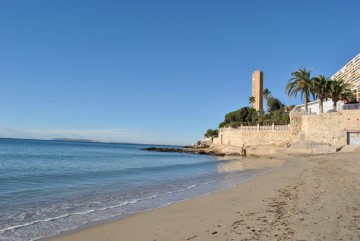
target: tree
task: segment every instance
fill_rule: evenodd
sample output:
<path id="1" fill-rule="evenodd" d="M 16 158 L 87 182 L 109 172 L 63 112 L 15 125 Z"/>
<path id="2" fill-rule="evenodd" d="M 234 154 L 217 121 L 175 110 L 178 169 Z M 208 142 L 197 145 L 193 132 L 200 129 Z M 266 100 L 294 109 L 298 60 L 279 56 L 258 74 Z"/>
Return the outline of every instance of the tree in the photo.
<path id="1" fill-rule="evenodd" d="M 285 106 L 279 99 L 272 97 L 270 97 L 267 102 L 267 109 L 268 111 L 272 111 L 277 110 L 284 109 L 284 105 Z"/>
<path id="2" fill-rule="evenodd" d="M 213 130 L 212 129 L 208 129 L 206 133 L 205 132 L 205 137 L 211 138 L 212 137 L 217 137 L 218 135 L 218 130 L 217 129 Z"/>
<path id="3" fill-rule="evenodd" d="M 254 96 L 250 96 L 249 99 L 249 104 L 254 105 L 252 104 L 256 102 L 254 101 L 256 101 Z"/>
<path id="4" fill-rule="evenodd" d="M 229 113 L 225 115 L 224 121 L 219 124 L 220 129 L 221 127 L 230 126 L 235 128 L 240 126 L 241 124 L 246 125 L 253 125 L 256 123 L 258 116 L 257 112 L 254 108 L 250 107 L 243 107 L 235 111 Z"/>
<path id="5" fill-rule="evenodd" d="M 270 89 L 265 88 L 267 89 L 264 89 L 262 95 L 263 93 L 263 97 L 267 100 L 270 98 L 271 94 L 272 93 L 268 90 Z"/>
<path id="6" fill-rule="evenodd" d="M 331 80 L 329 86 L 330 84 L 330 90 L 329 95 L 333 102 L 333 110 L 336 111 L 337 102 L 342 99 L 340 98 L 346 94 L 346 93 L 350 91 L 351 85 L 352 84 L 346 83 L 345 83 L 343 79 L 337 79 L 339 80 L 334 79 L 336 80 Z"/>
<path id="7" fill-rule="evenodd" d="M 295 105 L 291 105 L 289 106 L 285 106 L 285 111 L 287 112 L 291 112 L 295 107 Z"/>
<path id="8" fill-rule="evenodd" d="M 265 114 L 263 110 L 256 111 L 254 108 L 248 107 L 243 107 L 235 111 L 229 113 L 225 115 L 224 121 L 219 124 L 219 128 L 224 128 L 222 127 L 230 126 L 234 128 L 237 128 L 242 125 L 270 124 L 274 123 L 275 124 L 288 124 L 290 120 L 289 117 L 289 112 L 285 111 L 283 107 L 270 112 Z"/>
<path id="9" fill-rule="evenodd" d="M 257 111 L 257 115 L 258 115 L 256 124 L 262 125 L 265 124 L 267 119 L 266 120 L 266 116 L 263 110 L 259 110 Z"/>
<path id="10" fill-rule="evenodd" d="M 227 123 L 224 121 L 220 123 L 219 123 L 218 127 L 221 128 L 222 128 L 226 127 Z"/>
<path id="11" fill-rule="evenodd" d="M 267 121 L 269 124 L 273 123 L 277 125 L 282 125 L 290 123 L 289 112 L 287 112 L 282 109 L 279 110 L 277 110 L 271 111 L 271 112 L 267 114 Z"/>
<path id="12" fill-rule="evenodd" d="M 312 90 L 316 95 L 319 100 L 319 105 L 320 113 L 323 113 L 323 101 L 328 98 L 330 89 L 330 79 L 324 76 L 324 75 L 320 75 L 316 77 L 313 80 L 311 88 Z"/>
<path id="13" fill-rule="evenodd" d="M 305 106 L 305 110 L 307 113 L 308 109 L 308 104 L 311 92 L 311 84 L 312 80 L 311 75 L 311 70 L 307 71 L 305 67 L 303 67 L 291 73 L 293 77 L 289 80 L 287 85 L 286 86 L 286 93 L 287 93 L 289 97 L 296 97 L 298 92 L 301 92 L 301 96 L 304 101 Z"/>
<path id="14" fill-rule="evenodd" d="M 355 92 L 353 92 L 349 90 L 349 91 L 344 92 L 341 96 L 341 100 L 342 100 L 347 103 L 358 103 L 356 99 L 356 95 L 353 93 Z"/>

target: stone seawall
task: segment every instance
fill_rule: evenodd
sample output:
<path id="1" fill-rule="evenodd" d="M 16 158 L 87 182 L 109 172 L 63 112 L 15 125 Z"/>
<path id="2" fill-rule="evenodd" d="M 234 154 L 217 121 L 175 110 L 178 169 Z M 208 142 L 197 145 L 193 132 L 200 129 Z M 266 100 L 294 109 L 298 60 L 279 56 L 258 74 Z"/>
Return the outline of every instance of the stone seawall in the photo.
<path id="1" fill-rule="evenodd" d="M 301 117 L 301 129 L 298 135 L 294 141 L 304 141 L 335 146 L 343 146 L 347 144 L 347 133 L 352 131 L 356 132 L 360 132 L 360 110 L 345 110 L 340 112 L 324 113 L 320 115 L 316 115 L 304 116 Z"/>
<path id="2" fill-rule="evenodd" d="M 247 131 L 244 131 L 237 129 L 232 129 L 230 130 L 226 130 L 219 132 L 219 138 L 217 138 L 216 143 L 225 145 L 240 146 L 244 145 L 247 146 L 263 145 L 280 146 L 284 146 L 291 141 L 293 136 L 291 130 L 279 130 L 275 131 L 271 130 Z"/>
<path id="3" fill-rule="evenodd" d="M 341 147 L 347 144 L 348 132 L 360 132 L 360 110 L 344 110 L 339 112 L 324 113 L 319 115 L 308 115 L 292 116 L 288 130 L 259 130 L 223 129 L 219 133 L 219 137 L 213 139 L 213 144 L 222 145 L 236 146 L 240 147 L 244 145 L 247 146 L 265 146 L 284 147 L 299 144 L 306 144 L 306 146 L 325 145 L 337 147 Z"/>

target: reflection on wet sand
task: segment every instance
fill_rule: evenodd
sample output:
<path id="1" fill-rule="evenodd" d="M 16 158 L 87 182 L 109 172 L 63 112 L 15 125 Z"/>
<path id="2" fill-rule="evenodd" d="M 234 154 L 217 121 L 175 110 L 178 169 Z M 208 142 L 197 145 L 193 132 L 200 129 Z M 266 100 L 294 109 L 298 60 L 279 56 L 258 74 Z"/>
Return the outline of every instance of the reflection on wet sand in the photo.
<path id="1" fill-rule="evenodd" d="M 224 158 L 219 158 L 219 163 L 217 169 L 219 173 L 232 172 L 234 172 L 246 170 L 261 169 L 276 168 L 280 167 L 284 165 L 285 161 L 277 159 L 263 158 L 258 158 L 238 157 L 234 157 L 230 159 L 229 160 L 229 156 Z"/>

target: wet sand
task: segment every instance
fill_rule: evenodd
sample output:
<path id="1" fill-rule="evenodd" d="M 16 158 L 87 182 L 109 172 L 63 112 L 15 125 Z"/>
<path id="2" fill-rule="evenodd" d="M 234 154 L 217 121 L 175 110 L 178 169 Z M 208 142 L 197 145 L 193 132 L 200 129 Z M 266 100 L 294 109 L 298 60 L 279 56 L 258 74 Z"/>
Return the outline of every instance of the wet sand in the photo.
<path id="1" fill-rule="evenodd" d="M 51 239 L 53 241 L 97 241 L 101 240 L 118 241 L 155 241 L 190 240 L 194 241 L 219 240 L 352 240 L 360 240 L 360 153 L 338 153 L 334 154 L 307 156 L 303 155 L 295 156 L 284 156 L 267 160 L 261 159 L 243 161 L 234 166 L 219 165 L 219 171 L 229 171 L 241 168 L 253 168 L 274 162 L 278 169 L 232 188 L 209 195 L 178 203 L 162 208 L 141 213 L 119 220 L 80 230 L 75 232 Z"/>

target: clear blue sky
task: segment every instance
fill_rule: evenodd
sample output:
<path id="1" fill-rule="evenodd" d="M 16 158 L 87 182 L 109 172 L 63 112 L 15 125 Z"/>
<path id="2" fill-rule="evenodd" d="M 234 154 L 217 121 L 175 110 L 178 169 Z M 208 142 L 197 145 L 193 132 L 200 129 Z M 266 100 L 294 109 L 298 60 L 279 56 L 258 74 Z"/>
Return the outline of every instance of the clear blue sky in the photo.
<path id="1" fill-rule="evenodd" d="M 168 0 L 129 1 L 53 0 L 34 1 L 0 0 L 0 137 L 46 138 L 57 137 L 91 138 L 99 140 L 178 144 L 190 144 L 201 138 L 207 128 L 217 128 L 225 114 L 248 104 L 248 98 L 251 94 L 251 73 L 258 68 L 264 71 L 264 85 L 276 96 L 287 104 L 299 104 L 299 99 L 290 100 L 285 94 L 284 86 L 289 79 L 291 72 L 303 66 L 314 69 L 313 73 L 330 76 L 360 52 L 360 0 L 304 0 L 300 1 L 284 0 L 248 0 L 236 1 L 186 0 L 182 1 Z"/>

